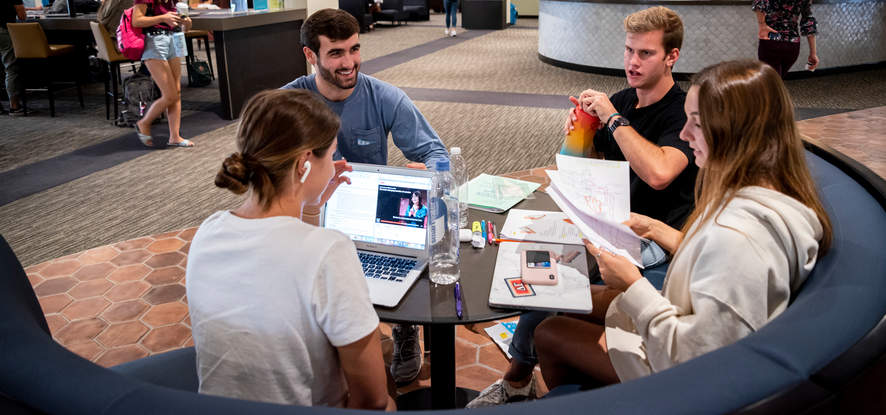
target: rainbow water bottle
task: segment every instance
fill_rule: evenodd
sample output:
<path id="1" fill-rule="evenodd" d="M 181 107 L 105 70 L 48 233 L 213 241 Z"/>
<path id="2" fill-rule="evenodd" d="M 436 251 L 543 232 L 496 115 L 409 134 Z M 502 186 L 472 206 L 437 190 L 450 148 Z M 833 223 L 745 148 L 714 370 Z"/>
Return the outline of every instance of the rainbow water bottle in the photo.
<path id="1" fill-rule="evenodd" d="M 582 109 L 580 104 L 577 104 L 575 109 L 576 119 L 573 123 L 574 129 L 568 133 L 560 150 L 560 154 L 581 157 L 586 157 L 593 144 L 593 139 L 596 132 L 600 125 L 600 121 L 598 117 L 592 114 L 589 114 Z"/>

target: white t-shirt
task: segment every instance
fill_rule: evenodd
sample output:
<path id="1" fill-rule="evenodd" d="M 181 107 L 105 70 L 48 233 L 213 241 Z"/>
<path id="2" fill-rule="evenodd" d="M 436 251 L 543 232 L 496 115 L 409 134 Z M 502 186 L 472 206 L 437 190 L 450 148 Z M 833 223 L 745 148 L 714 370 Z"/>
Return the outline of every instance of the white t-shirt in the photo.
<path id="1" fill-rule="evenodd" d="M 348 345 L 367 336 L 377 328 L 379 321 L 370 301 L 367 287 L 353 242 L 342 233 L 309 225 L 293 217 L 275 217 L 259 219 L 245 219 L 221 210 L 207 218 L 197 231 L 190 248 L 186 275 L 187 295 L 196 351 L 200 393 L 283 404 L 342 406 L 347 399 L 347 388 L 335 347 Z"/>

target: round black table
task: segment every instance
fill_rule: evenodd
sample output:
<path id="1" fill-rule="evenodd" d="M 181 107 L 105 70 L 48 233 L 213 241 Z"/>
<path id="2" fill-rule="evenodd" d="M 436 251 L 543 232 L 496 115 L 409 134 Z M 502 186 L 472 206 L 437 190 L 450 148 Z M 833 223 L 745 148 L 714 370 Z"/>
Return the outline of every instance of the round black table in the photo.
<path id="1" fill-rule="evenodd" d="M 482 249 L 475 249 L 468 243 L 462 243 L 460 249 L 460 282 L 463 300 L 463 319 L 458 319 L 455 309 L 454 284 L 440 285 L 431 283 L 426 270 L 398 305 L 394 308 L 374 307 L 380 319 L 389 323 L 422 324 L 429 335 L 425 346 L 431 350 L 431 386 L 404 394 L 397 399 L 399 409 L 413 410 L 424 409 L 446 409 L 462 407 L 478 394 L 474 391 L 455 387 L 455 325 L 477 323 L 511 317 L 520 314 L 520 310 L 511 310 L 489 307 L 488 300 L 498 247 L 494 245 L 487 245 Z M 553 211 L 560 210 L 547 194 L 535 191 L 530 197 L 517 204 L 514 208 Z M 469 221 L 492 220 L 500 231 L 508 214 L 498 214 L 472 209 L 468 210 Z"/>

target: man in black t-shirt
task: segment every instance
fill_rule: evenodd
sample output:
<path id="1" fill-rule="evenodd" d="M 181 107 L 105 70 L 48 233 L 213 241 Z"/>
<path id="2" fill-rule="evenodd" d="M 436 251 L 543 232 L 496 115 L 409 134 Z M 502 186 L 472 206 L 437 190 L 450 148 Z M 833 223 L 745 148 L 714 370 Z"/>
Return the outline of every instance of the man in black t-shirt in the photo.
<path id="1" fill-rule="evenodd" d="M 10 99 L 10 115 L 16 115 L 23 114 L 23 109 L 20 104 L 20 97 L 24 90 L 23 86 L 18 79 L 18 67 L 14 53 L 13 46 L 6 25 L 8 23 L 14 23 L 16 19 L 25 20 L 26 14 L 22 0 L 0 0 L 0 57 L 6 73 L 5 80 L 5 87 Z M 0 106 L 0 111 L 2 111 L 2 106 Z"/>
<path id="2" fill-rule="evenodd" d="M 626 37 L 624 63 L 627 80 L 631 87 L 609 97 L 604 93 L 589 89 L 583 92 L 579 98 L 585 111 L 598 116 L 605 125 L 594 137 L 594 148 L 608 160 L 627 160 L 631 166 L 630 179 L 631 211 L 663 221 L 673 228 L 680 229 L 693 208 L 695 181 L 698 169 L 694 162 L 694 155 L 687 142 L 680 140 L 679 135 L 686 121 L 683 105 L 686 95 L 673 80 L 672 69 L 679 57 L 683 31 L 679 15 L 663 7 L 657 7 L 633 14 L 625 20 Z M 571 119 L 575 116 L 571 113 L 566 127 L 571 129 Z"/>
<path id="3" fill-rule="evenodd" d="M 571 98 L 575 104 L 581 102 L 583 110 L 599 117 L 605 126 L 594 136 L 594 148 L 608 160 L 629 161 L 630 169 L 631 210 L 662 221 L 675 228 L 680 228 L 693 208 L 695 179 L 698 171 L 692 151 L 686 142 L 680 140 L 679 135 L 687 119 L 683 109 L 685 94 L 673 80 L 672 69 L 679 57 L 683 34 L 682 22 L 677 14 L 665 7 L 654 7 L 630 15 L 625 20 L 626 37 L 624 59 L 625 71 L 630 88 L 617 93 L 610 98 L 604 93 L 592 90 L 583 91 L 579 99 Z M 534 348 L 533 331 L 549 314 L 545 312 L 533 311 L 522 315 L 515 330 L 509 350 L 512 357 L 509 367 L 502 378 L 482 391 L 479 396 L 469 403 L 467 407 L 481 407 L 534 398 L 537 392 L 532 372 L 538 361 Z M 657 244 L 651 243 L 643 247 L 643 263 L 648 266 L 664 263 L 668 257 Z M 599 295 L 612 297 L 607 290 L 595 295 L 592 290 L 597 315 L 592 314 L 593 318 L 602 318 L 606 307 L 598 307 Z M 565 127 L 568 133 L 577 117 L 571 111 Z"/>

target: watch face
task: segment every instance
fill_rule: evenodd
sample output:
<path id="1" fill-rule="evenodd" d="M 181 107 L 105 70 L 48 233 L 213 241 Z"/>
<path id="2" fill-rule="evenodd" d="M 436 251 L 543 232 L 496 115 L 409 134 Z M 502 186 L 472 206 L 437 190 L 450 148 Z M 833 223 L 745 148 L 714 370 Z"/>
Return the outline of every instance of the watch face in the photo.
<path id="1" fill-rule="evenodd" d="M 621 116 L 617 117 L 612 123 L 609 128 L 610 133 L 614 134 L 614 132 L 618 127 L 630 125 L 629 121 L 625 118 Z"/>

